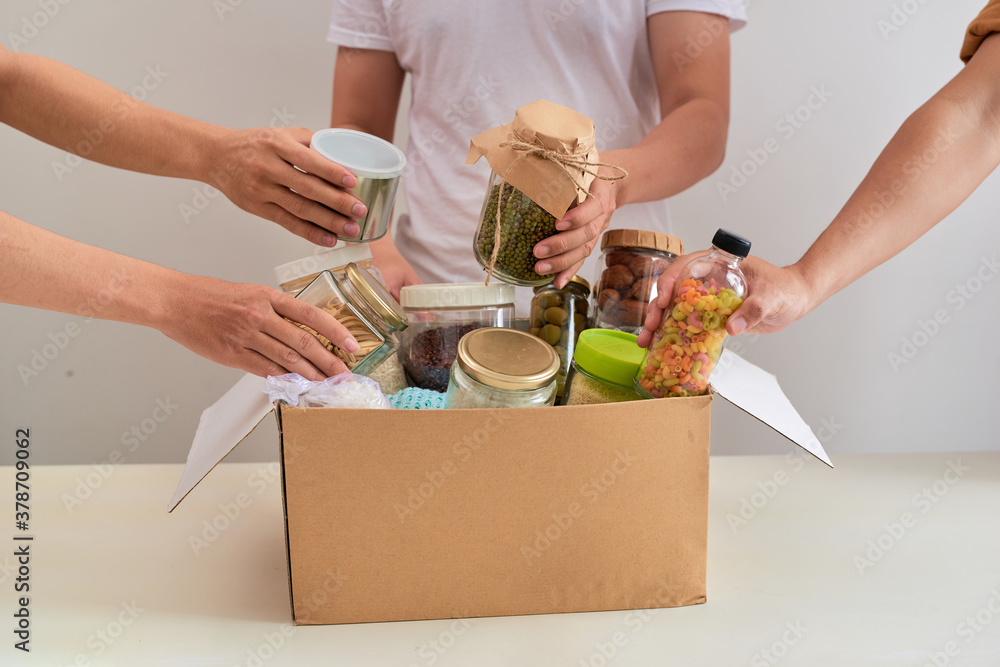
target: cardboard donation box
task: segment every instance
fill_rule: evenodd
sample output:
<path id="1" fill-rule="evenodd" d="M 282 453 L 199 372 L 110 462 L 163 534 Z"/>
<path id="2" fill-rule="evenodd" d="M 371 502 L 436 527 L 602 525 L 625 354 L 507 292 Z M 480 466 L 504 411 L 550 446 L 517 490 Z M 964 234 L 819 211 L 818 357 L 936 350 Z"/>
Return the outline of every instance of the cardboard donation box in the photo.
<path id="1" fill-rule="evenodd" d="M 670 607 L 706 602 L 710 410 L 714 395 L 587 406 L 485 410 L 366 410 L 277 406 L 292 618 L 298 625 Z M 271 410 L 261 379 L 248 375 L 204 413 L 181 480 L 170 506 L 171 511 Z M 824 449 L 781 391 L 773 376 L 726 352 L 713 376 L 714 392 L 744 409 L 830 465 Z"/>

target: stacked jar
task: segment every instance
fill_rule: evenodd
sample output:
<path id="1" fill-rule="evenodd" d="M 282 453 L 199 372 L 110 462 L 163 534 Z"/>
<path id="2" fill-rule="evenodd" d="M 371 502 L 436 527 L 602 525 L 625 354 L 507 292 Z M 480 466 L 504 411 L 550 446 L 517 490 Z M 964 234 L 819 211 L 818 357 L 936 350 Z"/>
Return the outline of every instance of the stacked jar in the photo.
<path id="1" fill-rule="evenodd" d="M 401 289 L 400 301 L 410 325 L 403 334 L 400 351 L 403 367 L 411 385 L 444 393 L 448 386 L 450 369 L 456 357 L 459 340 L 470 331 L 485 327 L 509 328 L 513 326 L 514 314 L 515 287 L 508 284 L 459 283 L 406 286 Z"/>
<path id="2" fill-rule="evenodd" d="M 512 329 L 484 328 L 468 332 L 460 341 L 455 362 L 452 366 L 447 394 L 448 408 L 468 409 L 532 407 L 550 406 L 554 404 L 556 393 L 556 375 L 559 369 L 559 360 L 553 348 L 530 334 Z"/>
<path id="3" fill-rule="evenodd" d="M 347 264 L 354 263 L 368 271 L 384 284 L 383 278 L 379 270 L 375 267 L 369 246 L 365 244 L 342 245 L 275 267 L 275 275 L 280 289 L 287 294 L 295 296 L 323 271 L 329 271 L 340 279 L 343 279 Z"/>
<path id="4" fill-rule="evenodd" d="M 577 338 L 588 326 L 588 301 L 590 294 L 590 285 L 586 280 L 576 275 L 561 290 L 552 283 L 535 288 L 529 321 L 530 333 L 540 338 L 553 347 L 560 359 L 560 369 L 557 375 L 557 401 L 561 402 L 564 395 L 564 387 L 568 371 L 573 358 Z"/>
<path id="5" fill-rule="evenodd" d="M 601 242 L 600 275 L 594 294 L 594 327 L 616 329 L 637 335 L 641 332 L 649 304 L 656 293 L 657 279 L 683 251 L 682 242 L 676 237 L 664 233 L 644 230 L 618 229 L 606 231 Z"/>
<path id="6" fill-rule="evenodd" d="M 407 316 L 400 306 L 374 276 L 356 264 L 352 263 L 346 267 L 342 280 L 329 271 L 323 271 L 304 289 L 295 297 L 327 311 L 346 327 L 359 344 L 360 348 L 356 353 L 346 352 L 318 333 L 303 325 L 298 325 L 314 334 L 324 345 L 345 362 L 349 370 L 362 375 L 369 375 L 384 362 L 392 356 L 399 346 L 397 333 L 407 328 Z"/>

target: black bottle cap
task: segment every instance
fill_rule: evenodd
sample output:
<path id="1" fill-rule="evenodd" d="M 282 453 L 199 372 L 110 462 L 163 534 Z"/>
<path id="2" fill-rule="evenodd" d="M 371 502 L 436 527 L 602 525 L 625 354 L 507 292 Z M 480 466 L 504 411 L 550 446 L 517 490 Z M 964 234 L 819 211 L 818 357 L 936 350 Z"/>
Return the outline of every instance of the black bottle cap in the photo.
<path id="1" fill-rule="evenodd" d="M 736 256 L 743 258 L 747 257 L 750 251 L 751 245 L 750 241 L 724 229 L 719 229 L 716 233 L 713 238 L 712 244 L 721 250 Z"/>

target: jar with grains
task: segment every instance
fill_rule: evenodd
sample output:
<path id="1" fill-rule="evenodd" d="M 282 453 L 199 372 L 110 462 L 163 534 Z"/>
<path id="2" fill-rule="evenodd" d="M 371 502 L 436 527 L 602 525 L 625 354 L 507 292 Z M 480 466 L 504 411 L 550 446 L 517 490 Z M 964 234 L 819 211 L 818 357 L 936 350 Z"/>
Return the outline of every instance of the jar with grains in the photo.
<path id="1" fill-rule="evenodd" d="M 486 286 L 481 283 L 470 283 L 416 285 L 403 287 L 400 292 L 400 301 L 410 325 L 402 334 L 399 354 L 410 383 L 420 388 L 443 392 L 447 390 L 451 365 L 456 357 L 459 340 L 468 332 L 484 327 L 512 328 L 515 314 L 515 287 L 503 283 Z"/>
<path id="2" fill-rule="evenodd" d="M 460 340 L 456 360 L 452 367 L 447 394 L 447 407 L 460 409 L 538 407 L 554 405 L 556 392 L 556 374 L 559 369 L 559 359 L 552 347 L 531 334 L 511 329 L 483 328 L 469 332 Z"/>
<path id="3" fill-rule="evenodd" d="M 400 353 L 398 349 L 396 352 L 385 359 L 382 364 L 373 370 L 368 372 L 367 376 L 379 383 L 382 393 L 388 395 L 395 394 L 409 387 L 409 383 L 402 365 L 399 358 Z"/>
<path id="4" fill-rule="evenodd" d="M 746 294 L 746 281 L 739 264 L 750 253 L 750 241 L 720 228 L 714 236 L 709 254 L 693 260 L 687 264 L 676 282 L 673 295 L 649 344 L 649 349 L 634 378 L 634 386 L 642 395 L 653 398 L 695 396 L 707 393 L 710 376 L 719 360 L 727 339 L 726 323 L 730 315 L 740 307 Z"/>
<path id="5" fill-rule="evenodd" d="M 636 344 L 636 336 L 620 331 L 604 329 L 589 329 L 581 333 L 576 347 L 572 366 L 567 380 L 565 405 L 582 405 L 631 401 L 643 399 L 634 389 L 633 378 L 646 352 Z"/>
<path id="6" fill-rule="evenodd" d="M 601 253 L 597 286 L 594 292 L 594 328 L 616 329 L 636 334 L 641 332 L 649 304 L 655 294 L 657 279 L 683 251 L 683 246 L 679 238 L 664 233 L 644 230 L 617 229 L 606 231 L 601 240 Z"/>
<path id="7" fill-rule="evenodd" d="M 324 271 L 295 297 L 327 311 L 349 330 L 360 345 L 360 349 L 354 353 L 346 352 L 321 335 L 304 325 L 298 325 L 317 336 L 321 343 L 343 360 L 350 370 L 357 374 L 368 375 L 394 353 L 400 347 L 397 333 L 407 327 L 407 318 L 401 307 L 370 272 L 351 262 L 345 270 L 343 279 L 339 279 L 329 271 Z"/>
<path id="8" fill-rule="evenodd" d="M 321 271 L 328 270 L 339 278 L 343 279 L 347 265 L 353 262 L 368 271 L 384 284 L 383 278 L 378 268 L 374 266 L 372 255 L 369 246 L 365 244 L 355 244 L 351 245 L 342 245 L 275 267 L 275 274 L 279 288 L 284 292 L 293 296 L 297 294 L 318 276 Z"/>
<path id="9" fill-rule="evenodd" d="M 551 283 L 535 288 L 531 308 L 529 326 L 530 333 L 540 338 L 553 347 L 560 359 L 560 369 L 557 375 L 557 403 L 563 399 L 566 376 L 573 358 L 577 338 L 582 331 L 588 328 L 588 302 L 590 295 L 590 285 L 586 280 L 576 275 L 561 290 Z"/>

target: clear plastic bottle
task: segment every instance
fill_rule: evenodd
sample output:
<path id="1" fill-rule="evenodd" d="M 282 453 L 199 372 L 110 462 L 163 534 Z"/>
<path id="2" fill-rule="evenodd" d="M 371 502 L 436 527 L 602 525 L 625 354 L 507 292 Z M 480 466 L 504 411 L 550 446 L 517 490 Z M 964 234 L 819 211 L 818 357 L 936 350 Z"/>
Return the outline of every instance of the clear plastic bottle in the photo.
<path id="1" fill-rule="evenodd" d="M 660 398 L 666 396 L 695 396 L 707 393 L 710 376 L 721 354 L 727 338 L 725 326 L 730 314 L 739 308 L 746 294 L 746 281 L 739 264 L 750 253 L 750 241 L 720 228 L 715 234 L 709 254 L 689 263 L 675 285 L 673 299 L 663 315 L 634 381 L 636 390 L 645 397 Z"/>

